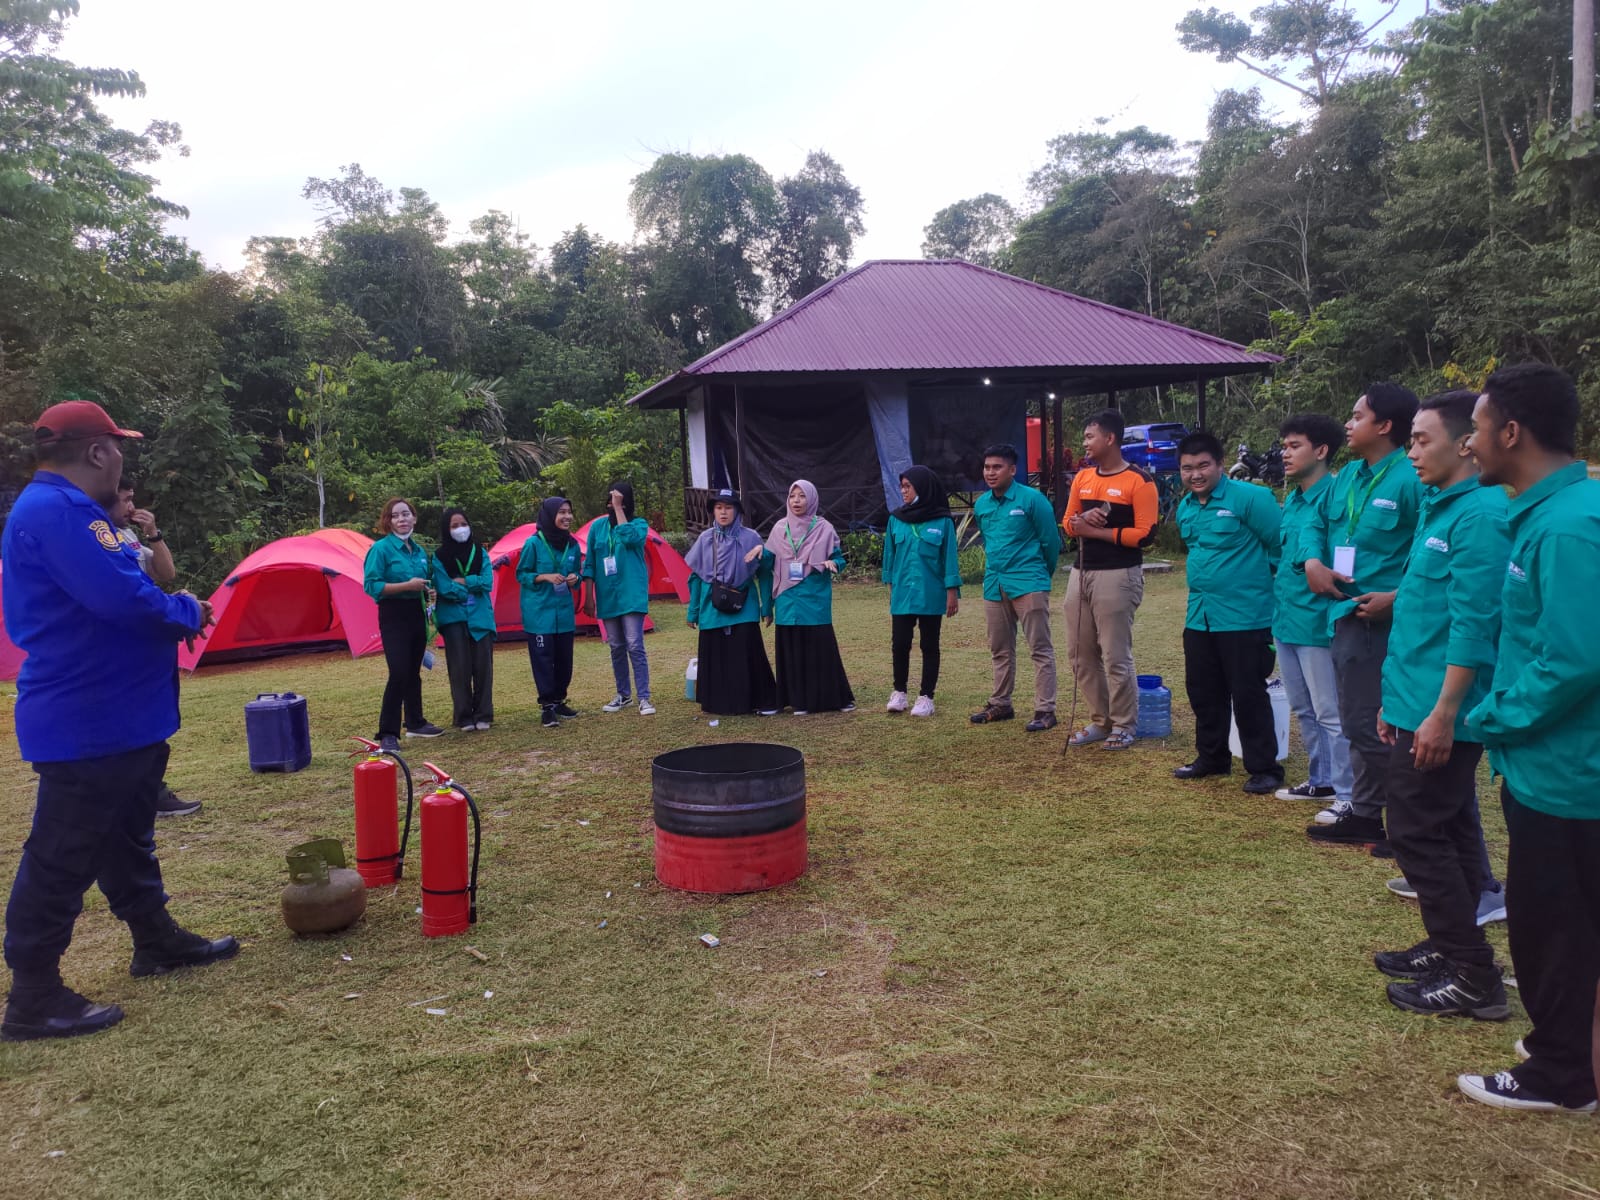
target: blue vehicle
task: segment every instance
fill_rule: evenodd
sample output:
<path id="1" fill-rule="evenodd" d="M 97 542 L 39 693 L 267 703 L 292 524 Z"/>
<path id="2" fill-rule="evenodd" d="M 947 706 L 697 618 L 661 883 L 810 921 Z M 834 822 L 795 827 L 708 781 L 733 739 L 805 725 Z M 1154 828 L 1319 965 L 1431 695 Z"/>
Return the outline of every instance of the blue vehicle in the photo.
<path id="1" fill-rule="evenodd" d="M 1130 426 L 1125 430 L 1120 449 L 1125 460 L 1152 473 L 1178 471 L 1178 442 L 1191 431 L 1183 423 L 1158 423 Z"/>

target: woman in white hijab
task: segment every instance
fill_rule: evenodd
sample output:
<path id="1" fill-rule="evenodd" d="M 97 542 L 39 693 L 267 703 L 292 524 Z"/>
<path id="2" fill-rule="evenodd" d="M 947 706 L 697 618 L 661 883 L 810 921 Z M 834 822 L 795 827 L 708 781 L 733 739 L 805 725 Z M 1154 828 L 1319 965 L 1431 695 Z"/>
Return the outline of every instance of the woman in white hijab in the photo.
<path id="1" fill-rule="evenodd" d="M 797 715 L 821 711 L 851 711 L 856 707 L 832 625 L 832 586 L 836 574 L 846 563 L 835 527 L 818 514 L 818 490 L 807 480 L 796 480 L 788 492 L 788 511 L 768 536 L 766 548 L 773 556 L 776 676 L 779 706 L 792 708 Z"/>

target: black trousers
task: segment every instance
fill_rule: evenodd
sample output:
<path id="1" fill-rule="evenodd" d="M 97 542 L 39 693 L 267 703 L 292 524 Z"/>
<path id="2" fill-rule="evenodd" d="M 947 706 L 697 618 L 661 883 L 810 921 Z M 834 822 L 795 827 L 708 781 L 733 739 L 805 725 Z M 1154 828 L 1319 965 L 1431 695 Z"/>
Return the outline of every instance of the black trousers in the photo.
<path id="1" fill-rule="evenodd" d="M 1196 762 L 1212 770 L 1231 768 L 1232 757 L 1227 743 L 1230 714 L 1238 726 L 1245 770 L 1250 774 L 1283 778 L 1283 768 L 1276 758 L 1277 742 L 1274 718 L 1265 683 L 1275 661 L 1270 629 L 1239 631 L 1208 631 L 1185 628 L 1183 635 L 1186 692 L 1196 720 Z"/>
<path id="2" fill-rule="evenodd" d="M 87 887 L 97 883 L 109 902 L 112 913 L 122 921 L 135 921 L 164 909 L 167 900 L 153 842 L 156 805 L 169 753 L 166 742 L 119 754 L 69 762 L 33 764 L 39 780 L 32 828 L 23 849 L 5 916 L 4 956 L 20 987 L 53 981 L 58 962 L 68 947 Z"/>
<path id="3" fill-rule="evenodd" d="M 574 632 L 528 634 L 527 648 L 540 707 L 563 703 L 567 698 L 573 672 Z"/>
<path id="4" fill-rule="evenodd" d="M 920 626 L 921 676 L 918 691 L 919 696 L 933 697 L 940 670 L 940 640 L 943 617 L 938 614 L 897 614 L 892 616 L 892 641 L 893 691 L 907 692 L 912 641 L 915 632 Z"/>
<path id="5" fill-rule="evenodd" d="M 425 615 L 421 605 L 413 595 L 401 599 L 379 601 L 379 626 L 388 673 L 381 706 L 378 730 L 379 736 L 400 736 L 402 708 L 406 727 L 414 729 L 426 724 L 422 709 L 420 671 L 425 645 Z"/>
<path id="6" fill-rule="evenodd" d="M 1533 1092 L 1569 1104 L 1582 1104 L 1597 1098 L 1591 1060 L 1592 1025 L 1600 967 L 1600 820 L 1561 819 L 1526 806 L 1502 785 L 1502 801 L 1509 841 L 1506 887 L 1510 951 L 1522 1001 L 1534 1025 L 1523 1041 L 1532 1058 L 1512 1069 L 1512 1074 Z"/>
<path id="7" fill-rule="evenodd" d="M 1457 741 L 1447 762 L 1434 770 L 1418 771 L 1413 762 L 1414 731 L 1397 729 L 1386 778 L 1388 835 L 1400 868 L 1416 891 L 1425 929 L 1438 951 L 1457 964 L 1485 968 L 1493 965 L 1493 951 L 1476 919 L 1479 896 L 1488 883 L 1482 864 L 1482 834 L 1475 801 L 1475 772 L 1483 753 L 1481 744 Z"/>
<path id="8" fill-rule="evenodd" d="M 453 724 L 459 727 L 493 720 L 493 667 L 495 639 L 493 633 L 474 638 L 466 622 L 455 622 L 441 627 L 452 696 Z"/>

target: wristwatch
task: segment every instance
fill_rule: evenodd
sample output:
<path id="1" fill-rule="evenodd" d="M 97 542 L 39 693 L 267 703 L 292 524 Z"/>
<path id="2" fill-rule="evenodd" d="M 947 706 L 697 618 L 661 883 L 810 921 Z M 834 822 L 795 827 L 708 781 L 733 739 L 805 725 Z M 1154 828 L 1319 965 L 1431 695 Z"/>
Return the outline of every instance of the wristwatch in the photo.
<path id="1" fill-rule="evenodd" d="M 145 544 L 156 544 L 164 541 L 164 533 L 158 529 L 152 534 L 147 536 L 144 540 Z"/>

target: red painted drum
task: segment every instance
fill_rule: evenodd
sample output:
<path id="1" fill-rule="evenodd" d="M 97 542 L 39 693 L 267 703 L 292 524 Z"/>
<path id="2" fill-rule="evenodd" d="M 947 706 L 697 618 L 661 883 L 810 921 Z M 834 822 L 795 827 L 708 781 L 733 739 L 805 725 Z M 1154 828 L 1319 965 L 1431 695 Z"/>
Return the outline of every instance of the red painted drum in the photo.
<path id="1" fill-rule="evenodd" d="M 777 887 L 804 874 L 807 863 L 804 756 L 792 747 L 759 743 L 721 743 L 674 751 L 657 757 L 652 764 L 652 796 L 656 828 L 655 859 L 657 879 L 666 886 L 695 892 L 727 894 L 751 892 Z"/>

